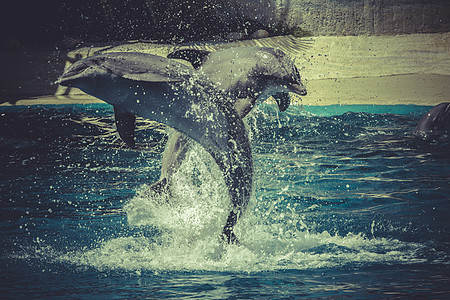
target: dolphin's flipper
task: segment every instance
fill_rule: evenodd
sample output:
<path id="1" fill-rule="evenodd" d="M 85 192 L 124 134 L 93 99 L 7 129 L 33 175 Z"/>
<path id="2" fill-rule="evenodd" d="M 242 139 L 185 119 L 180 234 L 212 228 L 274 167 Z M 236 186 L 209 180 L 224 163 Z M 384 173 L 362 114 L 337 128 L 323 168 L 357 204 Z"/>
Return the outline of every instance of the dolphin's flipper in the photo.
<path id="1" fill-rule="evenodd" d="M 129 147 L 134 148 L 135 146 L 134 133 L 135 135 L 135 124 L 136 116 L 127 112 L 127 111 L 120 108 L 114 105 L 115 124 L 120 137 Z"/>
<path id="2" fill-rule="evenodd" d="M 182 50 L 174 51 L 167 56 L 168 58 L 177 59 L 182 59 L 187 61 L 191 63 L 194 68 L 197 69 L 202 65 L 206 58 L 211 52 L 206 50 L 188 49 L 184 49 Z"/>
<path id="3" fill-rule="evenodd" d="M 288 93 L 286 92 L 280 92 L 275 94 L 274 93 L 273 97 L 276 101 L 278 105 L 280 111 L 283 112 L 290 106 L 290 97 Z"/>

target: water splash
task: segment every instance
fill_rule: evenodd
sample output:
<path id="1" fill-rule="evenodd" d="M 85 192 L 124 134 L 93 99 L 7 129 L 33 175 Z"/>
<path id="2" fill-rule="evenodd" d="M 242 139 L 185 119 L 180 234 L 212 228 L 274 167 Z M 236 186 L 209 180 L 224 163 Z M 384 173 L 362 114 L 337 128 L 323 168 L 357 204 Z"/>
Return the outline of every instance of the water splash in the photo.
<path id="1" fill-rule="evenodd" d="M 145 228 L 155 233 L 149 236 L 122 236 L 102 241 L 91 249 L 72 252 L 62 255 L 59 260 L 77 265 L 92 267 L 102 270 L 120 269 L 133 272 L 150 271 L 158 272 L 179 271 L 227 271 L 250 272 L 269 271 L 287 269 L 311 269 L 337 267 L 359 264 L 388 263 L 415 263 L 422 262 L 420 255 L 423 245 L 403 242 L 395 239 L 377 238 L 373 236 L 374 229 L 372 225 L 372 237 L 368 237 L 361 233 L 331 234 L 327 231 L 317 232 L 311 229 L 315 226 L 304 219 L 303 212 L 319 208 L 317 204 L 301 209 L 294 208 L 295 204 L 283 195 L 289 192 L 289 184 L 265 203 L 261 195 L 257 192 L 259 199 L 253 198 L 248 210 L 236 227 L 236 233 L 243 245 L 226 245 L 221 241 L 220 236 L 230 206 L 223 180 L 220 171 L 210 156 L 200 146 L 196 145 L 187 155 L 179 171 L 175 176 L 170 198 L 150 193 L 146 185 L 140 187 L 136 194 L 124 207 L 129 226 Z"/>
<path id="2" fill-rule="evenodd" d="M 93 146 L 85 136 L 92 136 L 92 131 L 101 133 L 104 125 L 68 122 L 63 118 L 78 119 L 79 112 L 53 110 L 11 114 L 3 118 L 3 126 L 10 129 L 3 132 L 3 153 L 10 153 L 5 170 L 18 170 L 17 179 L 6 182 L 4 191 L 22 191 L 25 182 L 29 187 L 24 195 L 8 192 L 11 223 L 22 226 L 11 230 L 14 244 L 6 255 L 10 258 L 48 261 L 103 270 L 148 271 L 226 271 L 255 272 L 267 270 L 294 269 L 299 270 L 371 264 L 420 264 L 425 258 L 432 263 L 448 263 L 446 225 L 448 173 L 448 155 L 436 155 L 436 146 L 422 143 L 408 136 L 418 119 L 389 114 L 347 113 L 337 116 L 317 116 L 295 107 L 278 116 L 275 107 L 260 107 L 248 121 L 251 130 L 255 163 L 255 192 L 247 211 L 235 227 L 242 246 L 225 246 L 219 239 L 230 205 L 221 173 L 209 154 L 196 144 L 188 154 L 175 178 L 170 199 L 148 193 L 148 186 L 139 184 L 158 176 L 160 155 L 112 147 L 110 137 L 104 137 Z M 101 117 L 111 110 L 103 111 L 92 110 L 89 115 Z M 24 130 L 13 129 L 10 124 L 28 124 Z M 54 237 L 67 242 L 68 247 L 58 245 Z M 74 132 L 81 140 L 69 139 Z"/>

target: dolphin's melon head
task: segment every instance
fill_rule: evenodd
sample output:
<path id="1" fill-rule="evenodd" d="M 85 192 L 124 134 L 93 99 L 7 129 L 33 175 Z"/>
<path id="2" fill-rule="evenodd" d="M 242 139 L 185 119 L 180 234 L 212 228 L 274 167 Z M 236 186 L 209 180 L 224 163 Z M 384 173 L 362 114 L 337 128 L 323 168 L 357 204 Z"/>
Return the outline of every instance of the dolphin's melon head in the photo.
<path id="1" fill-rule="evenodd" d="M 58 84 L 69 87 L 75 87 L 80 89 L 88 93 L 96 88 L 96 80 L 99 76 L 104 75 L 105 71 L 98 67 L 98 57 L 89 57 L 84 59 L 83 59 L 76 62 L 66 69 L 63 74 L 55 83 Z"/>
<path id="2" fill-rule="evenodd" d="M 307 92 L 305 87 L 301 81 L 301 76 L 293 60 L 281 50 L 270 48 L 262 48 L 256 55 L 260 57 L 259 62 L 259 72 L 274 84 L 278 84 L 282 86 L 286 86 L 286 91 L 295 93 L 301 96 L 305 96 Z"/>

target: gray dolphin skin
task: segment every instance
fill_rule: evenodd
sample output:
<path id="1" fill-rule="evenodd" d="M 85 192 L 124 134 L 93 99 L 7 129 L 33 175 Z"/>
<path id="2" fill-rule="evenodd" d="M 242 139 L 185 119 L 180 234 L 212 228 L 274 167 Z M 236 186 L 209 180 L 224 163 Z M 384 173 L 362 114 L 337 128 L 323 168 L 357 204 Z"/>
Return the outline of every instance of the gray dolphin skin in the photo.
<path id="1" fill-rule="evenodd" d="M 252 93 L 261 97 L 274 93 L 289 91 L 288 85 L 271 76 L 270 65 L 265 64 L 263 59 L 256 59 L 252 69 L 248 63 L 245 67 L 247 74 L 255 74 L 252 86 L 244 85 L 235 80 L 224 80 L 220 85 L 215 79 L 227 77 L 220 75 L 211 75 L 171 59 L 143 53 L 115 53 L 95 55 L 76 62 L 64 72 L 58 83 L 67 86 L 77 87 L 87 93 L 113 105 L 115 110 L 117 127 L 122 139 L 132 146 L 134 142 L 134 117 L 139 116 L 163 123 L 201 144 L 212 156 L 222 171 L 232 204 L 232 208 L 223 230 L 223 238 L 229 243 L 238 243 L 232 229 L 245 209 L 251 196 L 252 186 L 253 164 L 249 140 L 241 116 L 234 107 L 234 98 L 247 97 Z M 300 79 L 295 71 L 279 68 L 277 75 L 289 78 L 288 83 L 296 84 Z M 264 56 L 265 49 L 260 52 L 256 51 L 254 55 Z M 239 91 L 233 91 L 236 87 Z"/>
<path id="2" fill-rule="evenodd" d="M 281 51 L 269 48 L 240 47 L 214 52 L 192 49 L 182 49 L 169 54 L 169 58 L 187 60 L 198 70 L 212 82 L 219 86 L 224 93 L 234 100 L 234 107 L 241 118 L 245 117 L 255 105 L 257 100 L 264 101 L 272 92 L 281 112 L 289 108 L 290 100 L 288 91 L 302 95 L 306 95 L 306 90 L 302 83 L 297 69 L 291 60 Z M 176 173 L 189 148 L 189 141 L 182 133 L 174 132 L 169 136 L 163 156 L 161 170 L 161 176 L 158 182 L 154 183 L 151 188 L 154 192 L 163 193 L 171 192 L 168 188 L 170 184 L 172 175 Z M 258 66 L 259 59 L 265 59 L 270 69 Z M 263 94 L 265 87 L 268 91 Z"/>
<path id="3" fill-rule="evenodd" d="M 301 81 L 300 75 L 293 61 L 285 53 L 280 50 L 272 48 L 248 47 L 238 47 L 215 52 L 211 52 L 203 50 L 187 49 L 179 50 L 169 54 L 169 58 L 184 59 L 192 63 L 193 67 L 206 76 L 217 85 L 217 87 L 233 99 L 248 99 L 251 104 L 247 108 L 247 112 L 241 112 L 241 116 L 245 116 L 252 107 L 257 99 L 263 101 L 268 97 L 273 96 L 277 102 L 281 111 L 287 110 L 289 103 L 288 92 L 296 93 L 303 96 L 307 94 L 306 90 Z"/>
<path id="4" fill-rule="evenodd" d="M 441 103 L 435 106 L 421 118 L 416 127 L 416 133 L 423 134 L 440 134 L 446 132 L 450 132 L 450 101 L 445 103 Z"/>

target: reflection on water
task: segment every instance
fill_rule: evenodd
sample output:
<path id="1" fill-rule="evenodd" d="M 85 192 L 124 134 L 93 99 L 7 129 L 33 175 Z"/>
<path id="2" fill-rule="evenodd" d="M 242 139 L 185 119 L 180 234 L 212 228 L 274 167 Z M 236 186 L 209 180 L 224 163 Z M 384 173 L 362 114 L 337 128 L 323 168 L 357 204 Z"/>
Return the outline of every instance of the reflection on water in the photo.
<path id="1" fill-rule="evenodd" d="M 254 195 L 247 211 L 235 230 L 242 243 L 241 247 L 223 245 L 218 238 L 229 210 L 226 190 L 217 166 L 201 147 L 193 146 L 176 176 L 169 203 L 148 192 L 148 185 L 157 180 L 165 137 L 159 124 L 142 120 L 137 135 L 139 149 L 126 149 L 114 134 L 110 108 L 102 104 L 84 106 L 8 107 L 0 110 L 0 145 L 1 229 L 3 286 L 12 295 L 47 295 L 49 288 L 68 295 L 92 295 L 95 286 L 106 295 L 166 297 L 172 296 L 243 297 L 285 296 L 302 295 L 316 297 L 340 296 L 355 292 L 359 295 L 396 296 L 445 295 L 449 278 L 448 200 L 450 159 L 447 140 L 434 141 L 424 140 L 413 135 L 415 124 L 428 107 L 385 107 L 386 114 L 372 114 L 369 107 L 350 107 L 346 109 L 366 112 L 331 114 L 334 107 L 303 109 L 294 106 L 282 115 L 271 105 L 262 105 L 247 121 L 251 134 L 255 165 Z M 81 280 L 82 292 L 75 288 L 69 277 Z"/>

